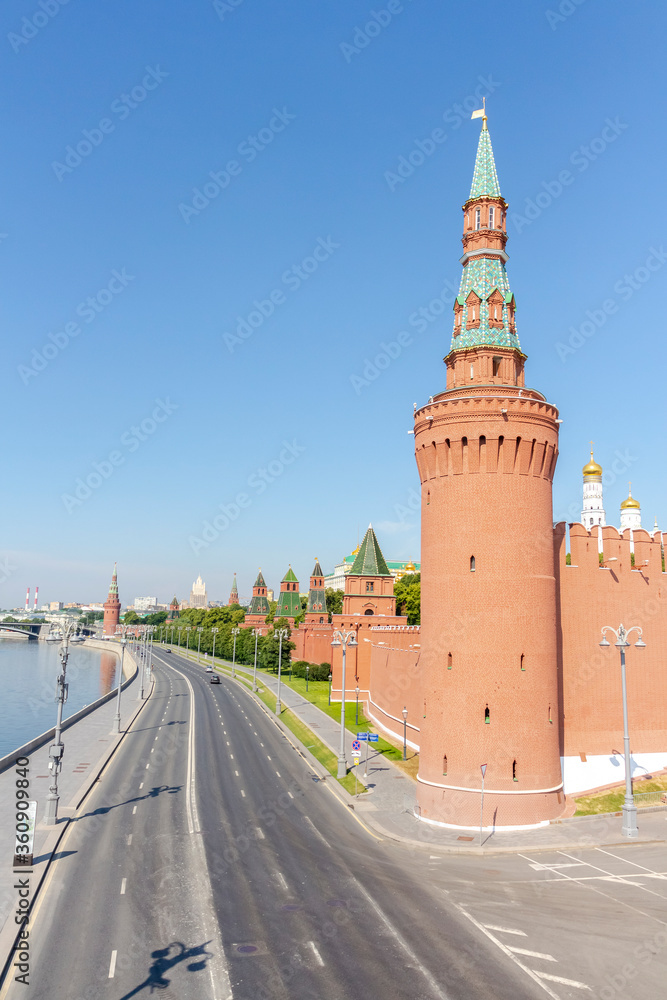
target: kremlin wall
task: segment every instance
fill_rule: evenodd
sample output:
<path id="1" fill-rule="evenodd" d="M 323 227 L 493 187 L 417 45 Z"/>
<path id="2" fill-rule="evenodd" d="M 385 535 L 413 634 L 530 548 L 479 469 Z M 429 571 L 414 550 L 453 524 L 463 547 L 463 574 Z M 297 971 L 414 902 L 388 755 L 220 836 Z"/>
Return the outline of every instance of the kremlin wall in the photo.
<path id="1" fill-rule="evenodd" d="M 344 579 L 343 612 L 327 620 L 324 573 L 317 560 L 311 578 L 305 621 L 292 629 L 293 659 L 332 663 L 332 700 L 342 695 L 342 652 L 332 642 L 335 631 L 353 631 L 358 644 L 347 649 L 345 698 L 359 696 L 366 715 L 379 730 L 402 742 L 405 708 L 408 745 L 419 751 L 418 812 L 424 822 L 477 829 L 480 821 L 481 765 L 485 765 L 485 825 L 508 829 L 529 828 L 560 817 L 566 808 L 565 796 L 624 781 L 623 732 L 620 659 L 616 648 L 599 648 L 602 626 L 641 625 L 646 648 L 627 650 L 628 715 L 634 778 L 667 767 L 667 580 L 662 532 L 642 530 L 640 503 L 630 494 L 621 507 L 620 531 L 605 522 L 601 469 L 592 456 L 584 469 L 582 523 L 553 525 L 552 483 L 558 457 L 559 411 L 525 381 L 525 361 L 516 330 L 516 304 L 506 272 L 507 204 L 501 195 L 487 123 L 484 115 L 470 194 L 463 206 L 463 267 L 450 350 L 446 358 L 446 386 L 415 411 L 415 452 L 421 487 L 421 626 L 408 626 L 407 618 L 395 615 L 394 578 L 370 526 Z M 276 614 L 293 624 L 300 608 L 298 579 L 290 568 L 282 582 Z M 244 625 L 267 629 L 268 590 L 260 570 Z M 104 622 L 113 631 L 119 608 L 115 571 Z"/>

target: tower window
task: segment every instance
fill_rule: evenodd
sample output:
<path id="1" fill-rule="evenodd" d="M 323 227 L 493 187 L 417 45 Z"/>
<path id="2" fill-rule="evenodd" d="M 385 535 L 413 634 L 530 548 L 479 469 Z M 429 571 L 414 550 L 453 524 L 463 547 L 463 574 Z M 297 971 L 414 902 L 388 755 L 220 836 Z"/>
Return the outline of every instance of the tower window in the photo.
<path id="1" fill-rule="evenodd" d="M 525 654 L 522 653 L 520 659 L 520 667 L 521 671 L 525 671 L 526 667 L 525 666 Z"/>
<path id="2" fill-rule="evenodd" d="M 470 557 L 470 572 L 475 572 L 476 568 L 476 564 L 474 555 Z"/>
<path id="3" fill-rule="evenodd" d="M 479 208 L 475 210 L 475 229 L 478 230 L 481 228 L 481 211 Z"/>
<path id="4" fill-rule="evenodd" d="M 498 376 L 500 372 L 501 363 L 503 358 L 497 357 L 493 357 L 493 375 Z M 495 312 L 496 308 L 494 305 L 494 319 L 495 317 Z"/>
<path id="5" fill-rule="evenodd" d="M 374 613 L 372 609 L 368 609 L 363 613 L 367 616 L 372 616 Z"/>
<path id="6" fill-rule="evenodd" d="M 553 722 L 552 718 L 551 705 L 549 705 L 548 712 L 548 720 L 551 725 Z"/>
<path id="7" fill-rule="evenodd" d="M 485 710 L 484 719 L 485 724 L 490 724 L 490 713 L 489 708 L 487 703 Z"/>
<path id="8" fill-rule="evenodd" d="M 373 592 L 374 590 L 374 583 L 369 581 L 367 581 L 366 586 L 366 592 Z"/>
<path id="9" fill-rule="evenodd" d="M 444 755 L 443 758 L 443 775 L 447 775 L 447 770 L 448 764 L 446 755 Z"/>
<path id="10" fill-rule="evenodd" d="M 490 205 L 489 210 L 489 228 L 493 229 L 494 227 L 494 207 Z"/>
<path id="11" fill-rule="evenodd" d="M 474 377 L 474 366 L 472 363 L 470 366 L 470 378 L 473 379 Z M 473 310 L 473 320 L 474 318 L 474 308 Z"/>
<path id="12" fill-rule="evenodd" d="M 453 666 L 453 657 L 451 651 L 449 654 L 448 652 L 447 663 L 447 669 L 451 670 Z"/>
<path id="13" fill-rule="evenodd" d="M 514 759 L 512 765 L 512 775 L 513 781 L 518 781 L 517 772 L 517 763 L 516 759 Z"/>
<path id="14" fill-rule="evenodd" d="M 430 505 L 430 490 L 427 490 L 426 504 L 429 505 Z"/>

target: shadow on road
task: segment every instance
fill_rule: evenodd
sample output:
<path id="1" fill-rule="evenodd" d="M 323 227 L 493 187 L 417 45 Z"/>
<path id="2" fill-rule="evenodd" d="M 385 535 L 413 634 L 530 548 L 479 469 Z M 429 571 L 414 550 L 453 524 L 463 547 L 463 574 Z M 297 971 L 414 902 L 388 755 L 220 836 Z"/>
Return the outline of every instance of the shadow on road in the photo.
<path id="1" fill-rule="evenodd" d="M 145 795 L 137 796 L 111 806 L 102 806 L 90 812 L 85 813 L 80 816 L 72 818 L 71 822 L 79 822 L 87 818 L 108 814 L 114 809 L 119 808 L 133 803 L 137 803 L 148 799 L 155 798 L 164 793 L 173 794 L 180 792 L 183 786 L 177 786 L 162 785 L 151 788 Z"/>
<path id="2" fill-rule="evenodd" d="M 120 1000 L 128 1000 L 148 988 L 151 994 L 154 990 L 162 990 L 170 986 L 171 980 L 164 975 L 181 963 L 193 959 L 186 967 L 186 971 L 193 972 L 203 971 L 206 967 L 208 959 L 213 956 L 211 952 L 206 951 L 206 946 L 210 940 L 199 946 L 188 948 L 181 942 L 173 942 L 165 948 L 151 952 L 152 961 L 146 980 L 124 995 Z"/>

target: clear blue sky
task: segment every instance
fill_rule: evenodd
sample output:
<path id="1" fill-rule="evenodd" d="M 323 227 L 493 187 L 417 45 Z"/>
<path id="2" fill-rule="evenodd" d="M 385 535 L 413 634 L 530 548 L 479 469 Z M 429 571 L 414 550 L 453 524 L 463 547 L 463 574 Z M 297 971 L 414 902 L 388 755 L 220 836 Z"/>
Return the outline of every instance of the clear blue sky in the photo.
<path id="1" fill-rule="evenodd" d="M 608 521 L 614 524 L 630 478 L 647 525 L 666 526 L 664 309 L 667 259 L 652 257 L 653 272 L 640 270 L 664 238 L 665 4 L 588 0 L 559 16 L 557 2 L 345 2 L 144 0 L 140 3 L 43 0 L 6 0 L 1 11 L 0 305 L 3 333 L 3 467 L 0 606 L 21 602 L 28 584 L 45 600 L 103 600 L 116 559 L 123 603 L 145 594 L 185 597 L 199 572 L 212 599 L 227 599 L 234 570 L 246 597 L 259 565 L 274 588 L 291 563 L 305 589 L 315 554 L 329 572 L 372 520 L 387 558 L 419 558 L 419 516 L 408 509 L 418 485 L 411 429 L 413 404 L 442 389 L 452 322 L 450 306 L 420 333 L 408 319 L 460 278 L 461 206 L 469 191 L 480 124 L 455 110 L 484 91 L 502 192 L 510 204 L 509 278 L 518 303 L 518 331 L 528 362 L 526 380 L 560 408 L 563 426 L 554 493 L 554 517 L 579 519 L 582 468 L 591 438 L 603 467 L 624 455 L 604 492 Z M 378 377 L 355 389 L 351 379 L 403 330 L 413 339 Z M 191 540 L 241 493 L 246 496 L 235 520 L 203 546 Z M 391 175 L 436 128 L 441 141 L 401 183 Z M 589 312 L 605 321 L 570 354 L 558 353 Z M 103 471 L 82 503 L 67 500 L 99 463 Z M 570 180 L 557 192 L 562 170 Z"/>

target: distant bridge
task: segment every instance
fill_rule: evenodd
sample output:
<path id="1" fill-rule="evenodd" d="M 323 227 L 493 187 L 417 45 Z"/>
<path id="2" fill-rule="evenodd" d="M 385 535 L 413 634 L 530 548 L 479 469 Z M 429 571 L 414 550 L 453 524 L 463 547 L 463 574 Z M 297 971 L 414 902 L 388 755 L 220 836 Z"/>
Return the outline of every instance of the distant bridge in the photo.
<path id="1" fill-rule="evenodd" d="M 53 625 L 54 630 L 58 629 L 57 624 L 49 623 L 11 622 L 0 622 L 0 636 L 7 633 L 17 634 L 25 636 L 29 639 L 45 639 L 51 630 Z M 82 628 L 82 632 L 87 635 L 92 635 L 94 631 L 88 628 Z"/>

